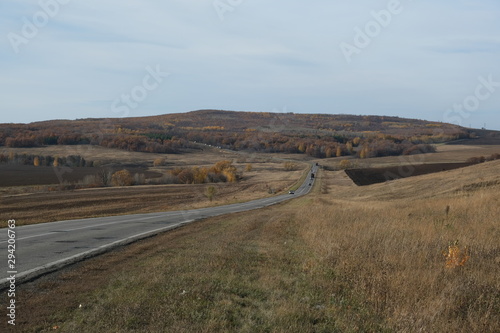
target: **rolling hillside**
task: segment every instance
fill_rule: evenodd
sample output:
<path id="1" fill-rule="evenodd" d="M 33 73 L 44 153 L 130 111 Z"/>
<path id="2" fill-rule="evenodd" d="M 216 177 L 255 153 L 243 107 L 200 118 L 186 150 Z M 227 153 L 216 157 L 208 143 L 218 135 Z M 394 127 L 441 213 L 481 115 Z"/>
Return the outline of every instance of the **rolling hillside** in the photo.
<path id="1" fill-rule="evenodd" d="M 139 118 L 58 120 L 26 124 L 0 124 L 0 146 L 13 147 L 34 147 L 52 145 L 64 145 L 87 144 L 134 151 L 162 153 L 179 153 L 189 149 L 200 149 L 199 143 L 241 151 L 252 151 L 272 153 L 286 153 L 303 154 L 318 158 L 341 156 L 356 156 L 361 158 L 422 153 L 433 149 L 426 144 L 473 138 L 477 135 L 472 131 L 455 125 L 394 117 L 279 113 L 240 112 L 206 110 L 185 113 Z M 0 156 L 0 162 L 8 158 Z M 483 136 L 493 135 L 484 132 Z"/>

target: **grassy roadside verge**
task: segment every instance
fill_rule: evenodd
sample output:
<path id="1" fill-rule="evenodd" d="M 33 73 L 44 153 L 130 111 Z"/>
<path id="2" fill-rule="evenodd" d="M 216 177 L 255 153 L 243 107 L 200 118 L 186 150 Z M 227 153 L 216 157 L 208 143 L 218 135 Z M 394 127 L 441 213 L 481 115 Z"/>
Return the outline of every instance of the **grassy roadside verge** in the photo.
<path id="1" fill-rule="evenodd" d="M 293 191 L 297 190 L 305 181 L 308 174 L 311 169 L 311 165 L 308 165 L 305 170 L 304 170 L 302 175 L 298 181 L 290 187 L 290 190 Z"/>
<path id="2" fill-rule="evenodd" d="M 315 256 L 312 248 L 300 238 L 300 221 L 296 214 L 309 206 L 310 198 L 301 198 L 289 203 L 258 211 L 250 215 L 242 213 L 203 221 L 113 252 L 80 264 L 76 267 L 21 287 L 19 291 L 19 321 L 16 331 L 31 332 L 53 331 L 54 326 L 65 332 L 116 332 L 133 331 L 166 332 L 343 332 L 362 330 L 378 330 L 381 322 L 341 282 L 336 280 L 334 271 L 314 269 Z"/>

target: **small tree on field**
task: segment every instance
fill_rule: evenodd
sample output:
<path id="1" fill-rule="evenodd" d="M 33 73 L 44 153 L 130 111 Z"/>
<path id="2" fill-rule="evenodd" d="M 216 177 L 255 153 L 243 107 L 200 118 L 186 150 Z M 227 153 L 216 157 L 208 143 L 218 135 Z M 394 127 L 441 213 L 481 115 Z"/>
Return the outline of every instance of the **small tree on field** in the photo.
<path id="1" fill-rule="evenodd" d="M 109 171 L 105 169 L 101 169 L 97 172 L 96 177 L 97 183 L 103 186 L 107 186 L 109 185 L 111 181 L 112 175 L 111 171 Z"/>
<path id="2" fill-rule="evenodd" d="M 217 192 L 216 188 L 213 186 L 208 186 L 205 191 L 205 196 L 211 201 L 212 201 Z"/>
<path id="3" fill-rule="evenodd" d="M 186 184 L 190 184 L 194 183 L 194 173 L 192 169 L 185 169 L 181 171 L 177 176 L 181 183 Z"/>
<path id="4" fill-rule="evenodd" d="M 134 179 L 134 185 L 144 185 L 146 183 L 146 179 L 144 174 L 141 174 L 135 173 L 133 177 Z"/>
<path id="5" fill-rule="evenodd" d="M 125 169 L 120 171 L 115 172 L 112 176 L 111 181 L 114 186 L 130 186 L 132 185 L 134 180 L 132 175 L 131 174 L 128 170 Z"/>
<path id="6" fill-rule="evenodd" d="M 235 166 L 233 166 L 231 161 L 223 160 L 225 161 L 220 161 L 210 168 L 209 171 L 215 174 L 221 174 L 225 177 L 227 182 L 235 182 L 238 178 L 237 174 L 237 170 Z"/>
<path id="7" fill-rule="evenodd" d="M 38 156 L 37 155 L 34 159 L 34 162 L 33 163 L 35 167 L 41 166 L 40 165 L 40 160 Z"/>
<path id="8" fill-rule="evenodd" d="M 164 166 L 168 163 L 167 162 L 165 158 L 158 158 L 154 160 L 153 164 L 155 167 L 160 166 Z"/>
<path id="9" fill-rule="evenodd" d="M 337 145 L 336 153 L 336 157 L 341 157 L 342 155 L 342 149 L 340 145 L 338 147 Z"/>
<path id="10" fill-rule="evenodd" d="M 348 143 L 347 141 L 346 148 L 349 154 L 352 154 L 353 152 L 353 144 L 350 140 Z"/>
<path id="11" fill-rule="evenodd" d="M 352 168 L 352 163 L 348 160 L 342 160 L 339 165 L 340 169 L 346 170 L 344 169 Z"/>
<path id="12" fill-rule="evenodd" d="M 365 146 L 366 147 L 363 147 L 359 153 L 359 157 L 362 159 L 368 158 L 369 156 L 368 157 L 369 152 L 369 148 Z"/>
<path id="13" fill-rule="evenodd" d="M 285 170 L 288 171 L 293 171 L 297 169 L 297 165 L 295 163 L 291 162 L 285 162 L 284 165 Z"/>

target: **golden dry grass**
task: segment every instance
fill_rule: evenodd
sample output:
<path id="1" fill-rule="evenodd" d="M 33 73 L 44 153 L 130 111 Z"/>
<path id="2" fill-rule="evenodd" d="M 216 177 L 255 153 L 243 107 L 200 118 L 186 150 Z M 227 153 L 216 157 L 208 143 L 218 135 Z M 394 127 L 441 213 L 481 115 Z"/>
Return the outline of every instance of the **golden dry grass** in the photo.
<path id="1" fill-rule="evenodd" d="M 465 162 L 470 158 L 483 156 L 488 157 L 496 153 L 500 153 L 500 146 L 496 145 L 477 145 L 473 146 L 463 145 L 436 145 L 437 152 L 433 153 L 404 156 L 394 156 L 363 159 L 353 159 L 351 160 L 355 167 L 364 168 L 397 166 L 436 163 L 458 163 Z M 329 159 L 318 160 L 319 163 L 333 168 L 337 167 L 341 161 L 346 159 L 346 157 L 341 157 Z"/>
<path id="2" fill-rule="evenodd" d="M 447 198 L 421 199 L 403 199 L 390 202 L 354 202 L 322 198 L 310 208 L 318 212 L 312 220 L 305 211 L 301 218 L 312 223 L 305 223 L 302 233 L 309 244 L 316 249 L 319 259 L 316 267 L 327 266 L 345 278 L 353 289 L 385 319 L 387 327 L 396 332 L 495 332 L 498 328 L 498 320 L 500 313 L 500 228 L 498 224 L 500 194 L 498 185 L 495 189 L 482 189 L 465 194 L 461 193 Z M 461 266 L 446 267 L 447 258 L 442 254 L 458 241 L 459 249 L 468 248 L 470 259 Z M 445 213 L 449 205 L 449 215 Z"/>
<path id="3" fill-rule="evenodd" d="M 348 185 L 339 173 L 323 172 L 311 195 L 267 209 L 209 219 L 91 260 L 59 274 L 21 287 L 19 293 L 23 305 L 18 312 L 29 311 L 30 315 L 20 322 L 20 331 L 49 331 L 55 325 L 65 332 L 390 332 L 498 332 L 500 313 L 500 227 L 500 185 L 498 172 L 500 160 L 463 169 L 360 188 Z M 447 267 L 446 253 L 450 245 L 468 249 L 469 259 L 462 265 Z"/>
<path id="4" fill-rule="evenodd" d="M 238 152 L 211 147 L 200 144 L 197 150 L 191 149 L 182 154 L 167 154 L 136 152 L 89 145 L 59 145 L 31 148 L 18 148 L 0 147 L 0 154 L 9 155 L 10 152 L 19 154 L 36 155 L 64 156 L 75 155 L 79 155 L 89 161 L 94 161 L 101 165 L 110 163 L 123 164 L 147 163 L 148 162 L 152 164 L 154 160 L 165 158 L 166 162 L 168 166 L 193 166 L 212 165 L 221 160 L 228 160 L 252 163 L 291 160 L 297 160 L 306 161 L 311 159 L 305 155 L 291 154 L 275 154 Z"/>
<path id="5" fill-rule="evenodd" d="M 376 202 L 393 200 L 406 198 L 410 200 L 421 199 L 428 199 L 438 197 L 453 197 L 458 194 L 467 195 L 468 192 L 474 191 L 483 188 L 488 188 L 496 186 L 500 183 L 500 160 L 490 162 L 465 168 L 418 176 L 367 186 L 358 187 L 347 181 L 347 177 L 343 171 L 331 173 L 326 183 L 333 184 L 329 190 L 336 198 L 345 198 L 350 201 L 366 201 L 375 200 Z M 411 167 L 402 166 L 403 172 L 411 172 Z M 336 186 L 338 183 L 345 186 Z"/>

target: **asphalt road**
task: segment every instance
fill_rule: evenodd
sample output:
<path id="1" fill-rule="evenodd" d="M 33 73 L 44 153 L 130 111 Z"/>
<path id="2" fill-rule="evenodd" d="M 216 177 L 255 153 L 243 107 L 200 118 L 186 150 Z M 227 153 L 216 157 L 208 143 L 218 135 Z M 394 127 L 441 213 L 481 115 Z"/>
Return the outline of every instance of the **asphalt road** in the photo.
<path id="1" fill-rule="evenodd" d="M 16 227 L 10 231 L 6 228 L 0 229 L 0 289 L 10 286 L 9 278 L 15 275 L 16 285 L 21 281 L 28 280 L 68 265 L 105 252 L 115 247 L 122 245 L 166 231 L 200 219 L 238 212 L 253 210 L 276 204 L 309 193 L 313 181 L 310 177 L 311 172 L 316 173 L 317 167 L 313 166 L 306 178 L 305 182 L 292 194 L 287 194 L 235 204 L 192 210 L 130 215 L 54 222 Z M 16 262 L 8 261 L 9 254 L 13 254 Z M 15 239 L 15 253 L 8 243 L 13 244 Z"/>

